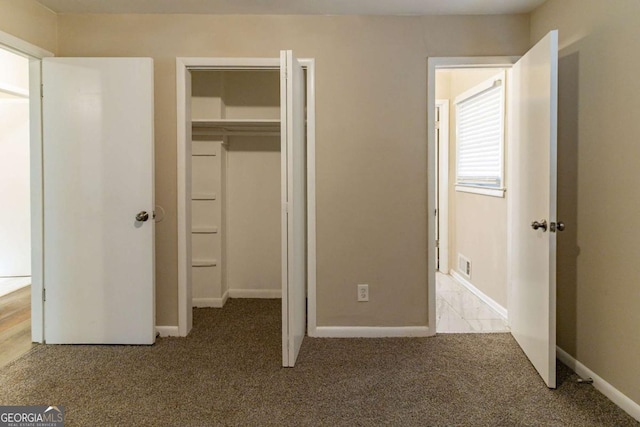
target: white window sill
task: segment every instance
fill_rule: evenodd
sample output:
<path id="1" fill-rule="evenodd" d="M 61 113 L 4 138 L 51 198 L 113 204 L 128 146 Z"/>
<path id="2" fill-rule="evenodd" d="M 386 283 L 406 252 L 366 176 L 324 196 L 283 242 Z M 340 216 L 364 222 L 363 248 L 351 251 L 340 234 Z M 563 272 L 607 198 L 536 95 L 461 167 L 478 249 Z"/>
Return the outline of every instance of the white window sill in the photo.
<path id="1" fill-rule="evenodd" d="M 505 188 L 492 188 L 480 187 L 461 185 L 456 185 L 455 188 L 456 191 L 461 192 L 470 193 L 495 197 L 504 198 L 506 190 Z"/>

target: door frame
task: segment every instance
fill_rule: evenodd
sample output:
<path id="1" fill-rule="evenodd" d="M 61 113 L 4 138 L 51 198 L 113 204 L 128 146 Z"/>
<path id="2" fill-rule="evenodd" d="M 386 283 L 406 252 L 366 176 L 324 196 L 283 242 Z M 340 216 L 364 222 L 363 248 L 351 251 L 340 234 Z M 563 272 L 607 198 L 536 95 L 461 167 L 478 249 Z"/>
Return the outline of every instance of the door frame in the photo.
<path id="1" fill-rule="evenodd" d="M 436 249 L 438 250 L 438 265 L 435 270 L 448 274 L 449 272 L 449 255 L 448 216 L 449 210 L 448 206 L 449 198 L 449 113 L 449 99 L 435 99 L 435 106 L 440 108 L 439 131 L 439 138 L 436 145 L 434 141 L 434 149 L 437 149 L 437 154 L 438 160 L 435 166 L 437 174 L 437 180 L 438 186 L 436 194 L 438 198 L 437 209 L 437 239 L 439 244 Z"/>
<path id="2" fill-rule="evenodd" d="M 510 68 L 521 56 L 501 56 L 489 57 L 431 57 L 427 59 L 428 64 L 427 89 L 427 201 L 428 225 L 427 229 L 428 267 L 428 314 L 429 336 L 436 335 L 436 272 L 435 257 L 430 255 L 435 253 L 435 234 L 436 228 L 434 212 L 436 208 L 435 191 L 436 176 L 435 151 L 435 108 L 436 104 L 435 85 L 436 70 L 441 69 L 482 68 Z M 510 284 L 510 251 L 507 250 L 507 283 Z M 507 223 L 508 233 L 511 225 Z M 509 213 L 509 205 L 507 209 Z"/>
<path id="3" fill-rule="evenodd" d="M 29 59 L 29 93 L 30 163 L 31 259 L 31 342 L 44 343 L 44 303 L 43 299 L 44 283 L 44 251 L 43 195 L 42 120 L 41 89 L 41 59 L 48 57 L 54 57 L 53 53 L 32 44 L 10 34 L 0 31 L 0 47 Z"/>
<path id="4" fill-rule="evenodd" d="M 190 171 L 186 133 L 186 73 L 192 70 L 223 69 L 280 69 L 280 58 L 247 58 L 177 57 L 176 62 L 176 101 L 177 123 L 177 202 L 178 214 L 177 218 L 178 246 L 178 327 L 157 327 L 162 335 L 186 336 L 192 328 L 192 317 L 189 315 L 192 305 L 189 299 L 191 285 L 188 278 L 187 241 L 192 230 L 188 230 L 187 205 L 191 201 L 187 199 L 187 181 L 190 177 Z M 307 126 L 306 138 L 307 202 L 306 210 L 307 224 L 307 334 L 314 337 L 317 326 L 316 319 L 316 198 L 315 129 L 315 59 L 298 59 L 306 73 L 306 92 Z"/>

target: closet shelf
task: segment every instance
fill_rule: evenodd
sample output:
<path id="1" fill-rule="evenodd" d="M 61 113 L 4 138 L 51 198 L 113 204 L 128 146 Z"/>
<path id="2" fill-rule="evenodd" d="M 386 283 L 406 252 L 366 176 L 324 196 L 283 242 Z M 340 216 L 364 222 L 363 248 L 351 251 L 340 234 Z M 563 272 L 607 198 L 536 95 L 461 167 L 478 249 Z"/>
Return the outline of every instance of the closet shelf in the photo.
<path id="1" fill-rule="evenodd" d="M 192 194 L 192 200 L 215 200 L 217 199 L 217 195 L 214 193 L 210 193 L 212 194 Z"/>
<path id="2" fill-rule="evenodd" d="M 193 135 L 204 135 L 237 134 L 255 133 L 264 134 L 276 134 L 280 132 L 280 119 L 263 119 L 259 120 L 251 119 L 217 119 L 213 120 L 192 120 L 192 131 Z"/>
<path id="3" fill-rule="evenodd" d="M 22 98 L 29 99 L 29 91 L 25 89 L 6 83 L 0 81 L 0 98 Z"/>
<path id="4" fill-rule="evenodd" d="M 213 234 L 218 233 L 218 227 L 212 226 L 202 226 L 198 227 L 192 227 L 192 233 L 197 234 Z"/>
<path id="5" fill-rule="evenodd" d="M 202 259 L 198 260 L 193 258 L 192 263 L 192 267 L 212 267 L 217 266 L 217 260 L 215 259 Z"/>

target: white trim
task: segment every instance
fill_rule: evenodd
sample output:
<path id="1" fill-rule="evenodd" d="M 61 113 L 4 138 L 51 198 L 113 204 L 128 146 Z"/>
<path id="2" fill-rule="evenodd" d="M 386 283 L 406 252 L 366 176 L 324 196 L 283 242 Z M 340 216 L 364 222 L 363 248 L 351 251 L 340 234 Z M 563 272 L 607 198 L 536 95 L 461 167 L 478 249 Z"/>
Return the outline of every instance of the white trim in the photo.
<path id="1" fill-rule="evenodd" d="M 504 320 L 508 320 L 508 313 L 507 309 L 498 303 L 475 286 L 465 278 L 456 270 L 451 270 L 450 274 L 453 278 L 488 305 L 501 316 Z"/>
<path id="2" fill-rule="evenodd" d="M 155 328 L 160 337 L 165 337 L 180 336 L 178 326 L 156 326 Z"/>
<path id="3" fill-rule="evenodd" d="M 5 32 L 0 31 L 0 46 L 20 55 L 29 57 L 32 59 L 40 59 L 54 56 L 54 54 L 48 51 Z"/>
<path id="4" fill-rule="evenodd" d="M 289 69 L 292 65 L 288 59 L 292 59 L 292 52 L 280 50 L 280 115 L 281 119 L 280 152 L 280 167 L 281 171 L 280 188 L 280 197 L 282 209 L 280 219 L 281 278 L 281 329 L 282 351 L 282 367 L 291 367 L 295 362 L 295 357 L 289 355 L 295 351 L 290 342 L 290 336 L 294 329 L 290 320 L 293 315 L 293 310 L 289 310 L 289 278 L 294 263 L 290 265 L 289 248 L 293 248 L 293 235 L 290 218 L 292 214 L 288 213 L 289 205 L 290 188 L 293 180 L 290 180 L 290 168 L 289 155 L 290 145 L 293 133 L 291 129 L 293 125 L 293 107 L 292 96 L 293 70 Z M 292 364 L 289 363 L 290 357 L 294 359 Z"/>
<path id="5" fill-rule="evenodd" d="M 279 299 L 282 297 L 282 293 L 281 289 L 229 289 L 228 294 L 230 298 L 244 298 L 267 299 Z"/>
<path id="6" fill-rule="evenodd" d="M 316 282 L 317 267 L 316 260 L 316 161 L 315 156 L 316 150 L 315 129 L 316 131 L 315 82 L 315 59 L 299 59 L 299 61 L 306 70 L 307 134 L 307 234 L 307 333 L 310 334 L 317 329 L 317 314 L 316 303 L 317 299 Z"/>
<path id="7" fill-rule="evenodd" d="M 449 170 L 449 99 L 436 99 L 436 105 L 440 107 L 439 140 L 438 154 L 439 160 L 438 164 L 439 184 L 438 194 L 439 200 L 438 204 L 439 208 L 438 216 L 439 224 L 438 241 L 439 239 L 439 271 L 444 274 L 448 274 L 449 270 Z"/>
<path id="8" fill-rule="evenodd" d="M 466 185 L 461 185 L 459 184 L 455 186 L 455 191 L 489 196 L 501 198 L 505 198 L 504 197 L 506 190 L 505 188 L 489 188 L 472 186 Z"/>
<path id="9" fill-rule="evenodd" d="M 593 379 L 593 386 L 614 403 L 636 420 L 640 422 L 640 404 L 634 401 L 587 367 L 557 345 L 556 352 L 558 359 L 574 371 L 579 376 L 583 378 L 589 378 Z"/>
<path id="10" fill-rule="evenodd" d="M 376 338 L 399 337 L 426 337 L 434 335 L 433 331 L 429 327 L 425 326 L 386 327 L 373 327 L 351 326 L 320 326 L 316 328 L 314 335 L 308 336 L 323 338 Z"/>
<path id="11" fill-rule="evenodd" d="M 222 58 L 178 57 L 176 61 L 176 100 L 177 122 L 177 204 L 178 216 L 177 220 L 178 234 L 178 323 L 181 336 L 186 336 L 192 327 L 190 313 L 187 307 L 190 303 L 189 288 L 189 277 L 190 267 L 187 262 L 189 246 L 188 239 L 191 234 L 188 207 L 190 196 L 187 192 L 187 177 L 189 165 L 188 145 L 185 140 L 186 106 L 187 94 L 185 88 L 187 70 L 226 69 L 254 69 L 259 68 L 280 69 L 280 58 Z M 316 322 L 316 230 L 315 221 L 316 217 L 315 142 L 315 59 L 299 59 L 300 64 L 307 70 L 306 82 L 307 86 L 307 231 L 307 255 L 308 329 L 313 330 Z M 264 298 L 281 298 L 281 290 L 277 295 Z M 229 297 L 234 297 L 234 290 L 229 290 Z M 259 296 L 246 296 L 253 298 L 263 298 Z"/>
<path id="12" fill-rule="evenodd" d="M 29 65 L 30 155 L 30 193 L 31 215 L 31 272 L 32 276 L 31 293 L 31 336 L 33 342 L 44 343 L 44 302 L 42 297 L 44 288 L 44 255 L 43 251 L 44 243 L 43 204 L 43 165 L 42 150 L 43 138 L 42 134 L 41 63 L 42 58 L 55 56 L 50 52 L 5 32 L 0 31 L 0 47 L 26 57 L 30 60 Z"/>
<path id="13" fill-rule="evenodd" d="M 433 57 L 428 59 L 427 92 L 427 191 L 427 213 L 428 223 L 427 236 L 428 254 L 435 254 L 435 216 L 430 214 L 435 210 L 435 163 L 434 159 L 435 153 L 435 78 L 437 69 L 458 68 L 504 68 L 511 67 L 520 57 Z M 428 323 L 434 327 L 430 331 L 430 335 L 435 335 L 436 315 L 436 279 L 435 256 L 427 256 L 428 270 L 427 284 L 428 288 Z"/>
<path id="14" fill-rule="evenodd" d="M 239 70 L 244 69 L 267 68 L 280 69 L 280 58 L 234 58 L 212 57 L 177 57 L 177 61 L 181 62 L 184 66 L 190 70 L 208 70 L 213 68 L 218 69 Z"/>
<path id="15" fill-rule="evenodd" d="M 189 254 L 191 231 L 191 222 L 188 208 L 191 201 L 191 195 L 187 188 L 189 169 L 188 154 L 190 153 L 189 144 L 186 140 L 186 120 L 187 112 L 186 75 L 187 71 L 186 64 L 181 58 L 176 58 L 176 78 L 177 138 L 177 187 L 178 261 L 178 320 L 179 336 L 187 336 L 192 326 L 189 314 L 190 298 L 188 285 L 191 266 L 189 262 Z"/>
<path id="16" fill-rule="evenodd" d="M 222 298 L 192 298 L 192 308 L 222 308 L 226 303 L 229 297 L 229 293 L 228 291 L 223 294 Z"/>
<path id="17" fill-rule="evenodd" d="M 30 114 L 29 118 L 30 136 L 30 184 L 31 224 L 31 334 L 32 342 L 45 343 L 44 328 L 44 303 L 43 299 L 44 285 L 44 220 L 43 165 L 43 138 L 42 121 L 41 74 L 42 60 L 31 60 L 29 64 L 29 88 L 30 92 L 29 103 Z"/>

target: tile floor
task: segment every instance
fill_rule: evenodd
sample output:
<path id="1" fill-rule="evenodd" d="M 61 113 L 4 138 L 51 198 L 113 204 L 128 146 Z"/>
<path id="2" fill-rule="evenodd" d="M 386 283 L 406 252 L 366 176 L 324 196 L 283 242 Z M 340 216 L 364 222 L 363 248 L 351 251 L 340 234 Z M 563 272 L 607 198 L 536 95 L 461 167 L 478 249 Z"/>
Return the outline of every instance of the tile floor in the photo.
<path id="1" fill-rule="evenodd" d="M 510 332 L 506 320 L 464 286 L 448 275 L 437 273 L 436 284 L 436 313 L 437 317 L 436 328 L 437 333 L 478 333 L 501 332 Z"/>

